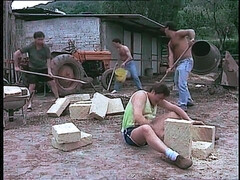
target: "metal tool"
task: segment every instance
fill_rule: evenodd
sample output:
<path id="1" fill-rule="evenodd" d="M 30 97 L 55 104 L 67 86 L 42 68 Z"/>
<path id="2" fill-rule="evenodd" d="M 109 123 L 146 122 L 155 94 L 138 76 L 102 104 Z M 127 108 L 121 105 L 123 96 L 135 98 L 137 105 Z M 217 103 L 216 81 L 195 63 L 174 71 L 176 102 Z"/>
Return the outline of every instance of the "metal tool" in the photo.
<path id="1" fill-rule="evenodd" d="M 53 75 L 51 76 L 47 74 L 35 72 L 23 70 L 19 70 L 20 72 L 24 72 L 25 73 L 37 75 L 44 76 L 52 78 L 54 78 L 66 80 L 77 82 L 84 84 L 85 84 L 89 83 L 81 80 L 69 78 L 59 76 Z"/>
<path id="2" fill-rule="evenodd" d="M 172 70 L 181 59 L 185 53 L 189 50 L 192 45 L 189 45 L 179 57 L 174 63 L 170 70 Z M 165 73 L 165 74 L 158 83 L 160 83 L 165 79 L 168 74 L 168 72 Z"/>
<path id="3" fill-rule="evenodd" d="M 95 87 L 91 81 L 90 83 L 93 88 L 95 92 L 98 92 L 96 88 Z M 89 77 L 83 68 L 82 69 L 82 70 L 87 78 L 89 78 Z"/>
<path id="4" fill-rule="evenodd" d="M 114 66 L 112 74 L 108 85 L 107 91 L 109 91 L 112 81 L 115 71 L 116 68 L 118 64 L 118 62 L 116 62 L 116 64 Z"/>

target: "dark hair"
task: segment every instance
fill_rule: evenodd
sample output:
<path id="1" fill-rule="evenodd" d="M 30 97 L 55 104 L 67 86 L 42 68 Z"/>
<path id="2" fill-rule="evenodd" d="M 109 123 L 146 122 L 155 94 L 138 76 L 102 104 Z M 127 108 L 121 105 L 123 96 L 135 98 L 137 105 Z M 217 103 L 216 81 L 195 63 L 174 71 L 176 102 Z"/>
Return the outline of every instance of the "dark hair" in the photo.
<path id="1" fill-rule="evenodd" d="M 45 36 L 43 32 L 39 31 L 38 31 L 34 33 L 34 36 L 33 34 L 34 39 L 39 38 L 45 38 Z"/>
<path id="2" fill-rule="evenodd" d="M 164 96 L 168 97 L 170 95 L 170 91 L 166 85 L 164 84 L 158 83 L 156 83 L 151 87 L 150 92 L 153 91 L 157 94 L 164 94 Z"/>
<path id="3" fill-rule="evenodd" d="M 168 21 L 163 24 L 165 24 L 165 28 L 167 28 L 168 26 L 169 30 L 176 31 L 177 30 L 176 25 L 175 23 L 171 21 Z"/>
<path id="4" fill-rule="evenodd" d="M 117 38 L 116 38 L 112 40 L 112 42 L 119 43 L 121 44 L 121 40 Z"/>

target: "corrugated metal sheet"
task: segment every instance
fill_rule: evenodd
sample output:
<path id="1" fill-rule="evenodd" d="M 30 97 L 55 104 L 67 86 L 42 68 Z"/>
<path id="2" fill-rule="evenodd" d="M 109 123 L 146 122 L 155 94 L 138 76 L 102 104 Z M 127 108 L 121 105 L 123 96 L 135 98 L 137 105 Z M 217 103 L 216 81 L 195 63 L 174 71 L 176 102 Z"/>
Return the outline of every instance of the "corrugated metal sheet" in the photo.
<path id="1" fill-rule="evenodd" d="M 97 17 L 101 19 L 103 21 L 109 21 L 114 22 L 121 23 L 125 25 L 133 26 L 137 28 L 141 28 L 145 30 L 153 31 L 156 33 L 165 34 L 159 30 L 164 27 L 163 25 L 142 15 L 138 14 L 66 14 L 66 15 L 47 10 L 40 8 L 26 8 L 28 9 L 13 10 L 13 14 L 17 17 L 16 18 L 22 19 L 27 21 L 38 20 L 53 18 L 66 17 Z"/>

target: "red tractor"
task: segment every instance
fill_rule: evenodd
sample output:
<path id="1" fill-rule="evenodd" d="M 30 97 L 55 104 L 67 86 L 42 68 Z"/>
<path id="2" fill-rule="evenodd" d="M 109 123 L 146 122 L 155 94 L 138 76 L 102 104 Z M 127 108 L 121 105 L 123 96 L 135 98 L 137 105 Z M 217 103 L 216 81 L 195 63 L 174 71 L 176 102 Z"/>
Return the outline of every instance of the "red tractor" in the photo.
<path id="1" fill-rule="evenodd" d="M 54 75 L 75 79 L 78 79 L 88 81 L 92 81 L 92 78 L 96 78 L 102 75 L 101 81 L 104 88 L 106 89 L 108 84 L 109 80 L 110 71 L 108 71 L 107 76 L 102 76 L 104 72 L 110 68 L 111 55 L 111 51 L 102 51 L 98 50 L 92 51 L 83 51 L 76 48 L 74 41 L 70 40 L 68 42 L 68 46 L 61 51 L 54 51 L 51 53 L 52 59 L 52 71 Z M 57 84 L 60 96 L 64 96 L 68 94 L 78 93 L 82 86 L 82 84 L 76 82 L 58 79 L 55 80 Z M 90 80 L 88 77 L 91 77 Z"/>

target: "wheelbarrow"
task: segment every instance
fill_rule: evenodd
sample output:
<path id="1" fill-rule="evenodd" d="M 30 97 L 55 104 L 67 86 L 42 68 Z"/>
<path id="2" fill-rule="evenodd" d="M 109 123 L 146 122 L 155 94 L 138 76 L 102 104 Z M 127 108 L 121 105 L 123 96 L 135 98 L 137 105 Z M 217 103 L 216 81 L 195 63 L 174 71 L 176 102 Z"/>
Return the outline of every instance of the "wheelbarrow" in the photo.
<path id="1" fill-rule="evenodd" d="M 13 121 L 14 117 L 14 113 L 15 111 L 19 111 L 22 107 L 22 115 L 24 118 L 23 107 L 26 103 L 30 96 L 30 92 L 29 92 L 28 88 L 24 87 L 13 86 L 9 86 L 8 85 L 6 89 L 4 85 L 4 90 L 8 89 L 15 88 L 15 91 L 18 87 L 18 92 L 16 93 L 10 94 L 6 94 L 6 92 L 4 92 L 4 96 L 3 100 L 4 102 L 3 109 L 7 112 L 8 112 L 9 121 Z M 5 125 L 5 120 L 4 122 L 4 127 Z"/>

